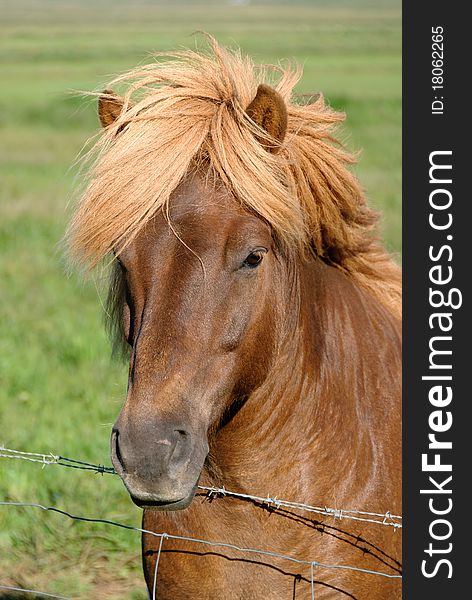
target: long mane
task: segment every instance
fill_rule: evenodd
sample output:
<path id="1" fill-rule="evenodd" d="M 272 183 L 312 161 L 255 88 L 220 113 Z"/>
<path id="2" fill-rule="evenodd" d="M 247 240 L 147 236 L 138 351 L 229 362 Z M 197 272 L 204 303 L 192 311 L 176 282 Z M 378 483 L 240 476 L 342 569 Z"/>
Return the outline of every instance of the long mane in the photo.
<path id="1" fill-rule="evenodd" d="M 189 171 L 206 166 L 234 195 L 236 201 L 268 222 L 281 243 L 304 254 L 312 253 L 343 271 L 372 293 L 396 316 L 400 315 L 400 270 L 375 237 L 376 214 L 367 206 L 361 186 L 347 167 L 355 160 L 334 138 L 334 128 L 345 116 L 331 109 L 319 94 L 310 103 L 298 104 L 293 96 L 293 89 L 301 74 L 300 68 L 258 67 L 240 53 L 223 49 L 210 36 L 208 48 L 203 51 L 185 51 L 157 54 L 151 64 L 137 67 L 114 80 L 111 85 L 123 89 L 124 105 L 117 120 L 104 130 L 92 150 L 94 163 L 90 169 L 88 184 L 69 227 L 67 239 L 73 260 L 92 267 L 112 251 L 118 254 L 159 210 L 167 211 L 171 194 Z M 287 134 L 277 153 L 269 153 L 260 142 L 261 131 L 245 112 L 262 81 L 271 85 L 283 96 L 288 112 Z"/>

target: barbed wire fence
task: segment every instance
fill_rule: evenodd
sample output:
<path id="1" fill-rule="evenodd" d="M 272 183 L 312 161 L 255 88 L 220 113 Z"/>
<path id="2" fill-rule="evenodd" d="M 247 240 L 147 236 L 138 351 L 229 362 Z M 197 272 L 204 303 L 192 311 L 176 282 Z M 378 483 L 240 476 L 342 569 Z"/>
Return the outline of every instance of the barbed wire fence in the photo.
<path id="1" fill-rule="evenodd" d="M 206 492 L 209 497 L 216 496 L 230 496 L 254 501 L 263 504 L 270 505 L 277 509 L 282 507 L 296 509 L 341 519 L 349 519 L 382 525 L 390 526 L 396 529 L 402 528 L 402 516 L 392 514 L 389 510 L 383 513 L 363 511 L 350 509 L 344 509 L 316 506 L 280 499 L 274 496 L 263 497 L 231 491 L 223 487 L 197 486 L 201 490 Z M 0 458 L 21 459 L 46 465 L 56 465 L 76 469 L 92 471 L 98 474 L 109 474 L 118 475 L 112 467 L 75 460 L 58 455 L 17 451 L 0 446 Z"/>
<path id="2" fill-rule="evenodd" d="M 165 539 L 180 540 L 225 549 L 230 549 L 243 554 L 255 554 L 279 559 L 310 567 L 311 599 L 315 600 L 315 583 L 314 574 L 317 567 L 329 569 L 346 570 L 393 579 L 402 579 L 401 575 L 366 569 L 349 565 L 335 565 L 323 563 L 313 560 L 305 560 L 266 550 L 243 547 L 225 542 L 205 540 L 197 538 L 175 535 L 165 532 L 159 533 L 115 521 L 74 515 L 62 509 L 31 502 L 0 501 L 0 507 L 35 508 L 62 515 L 73 520 L 94 523 L 99 523 L 147 534 L 160 539 L 155 563 L 152 599 L 156 600 L 156 589 L 159 563 Z M 395 531 L 402 528 L 402 515 L 393 515 L 390 511 L 377 512 L 317 506 L 279 499 L 275 496 L 264 497 L 236 492 L 220 487 L 197 486 L 210 499 L 217 497 L 232 497 L 251 501 L 275 510 L 285 508 L 331 517 L 337 520 L 347 519 L 390 527 Z M 22 460 L 40 464 L 44 467 L 53 465 L 87 471 L 103 475 L 107 474 L 118 475 L 113 467 L 72 459 L 58 455 L 14 450 L 0 446 L 0 458 Z M 0 585 L 0 589 L 4 589 L 65 600 L 72 600 L 62 596 L 21 588 Z"/>

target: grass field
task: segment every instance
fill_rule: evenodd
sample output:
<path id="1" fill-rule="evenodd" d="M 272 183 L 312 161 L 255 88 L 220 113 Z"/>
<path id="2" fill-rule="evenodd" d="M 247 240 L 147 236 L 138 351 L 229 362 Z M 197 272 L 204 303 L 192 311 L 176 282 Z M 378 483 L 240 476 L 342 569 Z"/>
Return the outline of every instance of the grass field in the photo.
<path id="1" fill-rule="evenodd" d="M 51 452 L 95 462 L 108 462 L 109 431 L 123 400 L 126 383 L 126 368 L 110 360 L 109 346 L 101 325 L 100 282 L 81 283 L 76 276 L 67 276 L 59 241 L 64 231 L 74 172 L 70 168 L 86 139 L 98 130 L 94 105 L 73 91 L 100 89 L 113 74 L 145 60 L 148 52 L 194 44 L 193 32 L 206 29 L 223 43 L 238 44 L 258 62 L 273 62 L 288 57 L 304 64 L 304 77 L 297 91 L 322 91 L 333 106 L 348 112 L 344 135 L 350 148 L 362 150 L 360 165 L 355 168 L 372 204 L 383 211 L 382 231 L 390 250 L 401 252 L 400 209 L 401 167 L 401 26 L 399 1 L 368 2 L 356 1 L 277 4 L 263 3 L 238 6 L 217 2 L 203 6 L 197 4 L 90 0 L 18 0 L 14 2 L 0 0 L 0 136 L 0 326 L 0 444 L 22 450 Z M 72 522 L 61 516 L 32 509 L 0 507 L 0 583 L 47 591 L 79 599 L 146 598 L 141 576 L 140 535 L 104 526 Z M 56 505 L 75 514 L 118 520 L 139 526 L 141 512 L 132 505 L 119 479 L 53 467 L 42 468 L 31 463 L 3 460 L 0 464 L 0 499 Z"/>

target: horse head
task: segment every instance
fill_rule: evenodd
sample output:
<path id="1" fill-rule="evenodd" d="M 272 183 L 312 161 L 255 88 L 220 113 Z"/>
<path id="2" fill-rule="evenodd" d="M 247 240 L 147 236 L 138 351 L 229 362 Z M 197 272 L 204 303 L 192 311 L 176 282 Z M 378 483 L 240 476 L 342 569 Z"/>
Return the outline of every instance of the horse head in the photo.
<path id="1" fill-rule="evenodd" d="M 273 398 L 273 382 L 294 378 L 293 403 L 312 363 L 311 350 L 320 347 L 319 324 L 324 314 L 320 307 L 321 274 L 327 267 L 373 297 L 393 315 L 400 311 L 399 269 L 371 234 L 377 217 L 366 204 L 362 188 L 347 167 L 354 159 L 334 139 L 332 129 L 344 117 L 326 105 L 321 94 L 306 103 L 294 102 L 292 92 L 300 72 L 281 69 L 276 89 L 259 81 L 273 79 L 273 70 L 261 72 L 238 54 L 224 51 L 213 39 L 210 52 L 170 53 L 171 60 L 140 67 L 114 80 L 118 85 L 129 84 L 123 97 L 109 90 L 99 95 L 99 114 L 103 132 L 94 148 L 97 160 L 90 172 L 90 183 L 72 220 L 68 235 L 72 252 L 81 263 L 92 266 L 112 254 L 117 277 L 111 289 L 111 316 L 129 346 L 130 364 L 127 398 L 112 433 L 112 461 L 136 503 L 166 509 L 185 508 L 191 501 L 206 459 L 213 477 L 219 469 L 228 472 L 231 432 L 247 413 L 260 415 L 253 398 Z M 286 355 L 298 360 L 297 366 L 287 364 Z M 285 393 L 285 410 L 290 414 L 290 400 Z M 312 397 L 316 377 L 309 375 Z M 245 426 L 259 422 L 246 417 Z M 276 420 L 282 427 L 286 417 Z"/>
<path id="2" fill-rule="evenodd" d="M 277 347 L 276 331 L 277 293 L 274 287 L 280 279 L 280 258 L 276 240 L 270 226 L 262 219 L 244 209 L 225 186 L 214 182 L 210 174 L 200 169 L 188 174 L 171 195 L 167 214 L 160 210 L 117 257 L 124 293 L 122 299 L 123 331 L 130 348 L 130 363 L 127 399 L 113 428 L 111 440 L 112 461 L 136 505 L 168 510 L 183 509 L 191 503 L 209 448 L 209 437 L 224 425 L 267 376 Z M 269 86 L 262 85 L 246 111 L 253 121 L 278 142 L 282 142 L 288 120 L 283 99 Z M 99 115 L 104 126 L 110 125 L 120 108 L 120 99 L 108 92 L 99 102 Z"/>

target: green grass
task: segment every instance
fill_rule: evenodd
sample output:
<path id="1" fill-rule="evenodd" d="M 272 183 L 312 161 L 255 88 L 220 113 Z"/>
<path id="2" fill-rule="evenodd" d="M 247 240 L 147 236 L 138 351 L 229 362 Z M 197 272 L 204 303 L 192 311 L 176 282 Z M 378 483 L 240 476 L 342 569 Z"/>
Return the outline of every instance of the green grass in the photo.
<path id="1" fill-rule="evenodd" d="M 67 276 L 59 242 L 65 226 L 74 173 L 70 168 L 86 139 L 97 131 L 96 107 L 72 91 L 100 89 L 112 75 L 145 60 L 148 52 L 194 44 L 193 32 L 202 29 L 213 33 L 222 43 L 237 44 L 261 63 L 293 58 L 304 65 L 304 77 L 297 91 L 322 91 L 333 106 L 348 113 L 344 135 L 351 149 L 362 150 L 360 162 L 355 168 L 372 204 L 383 212 L 382 229 L 388 248 L 400 254 L 401 122 L 401 37 L 399 3 L 393 0 L 300 3 L 299 7 L 262 3 L 246 6 L 231 6 L 216 1 L 208 5 L 117 1 L 0 1 L 0 60 L 2 64 L 0 94 L 0 324 L 0 444 L 23 450 L 53 452 L 96 462 L 107 462 L 110 426 L 117 416 L 126 388 L 126 367 L 111 362 L 108 342 L 101 326 L 101 305 L 94 282 L 83 283 L 75 276 Z M 30 587 L 76 598 L 144 598 L 139 535 L 104 526 L 72 522 L 61 516 L 32 509 L 0 508 L 0 583 Z M 118 478 L 6 460 L 0 463 L 0 497 L 54 505 L 79 515 L 109 518 L 139 525 L 141 512 L 132 505 Z"/>

